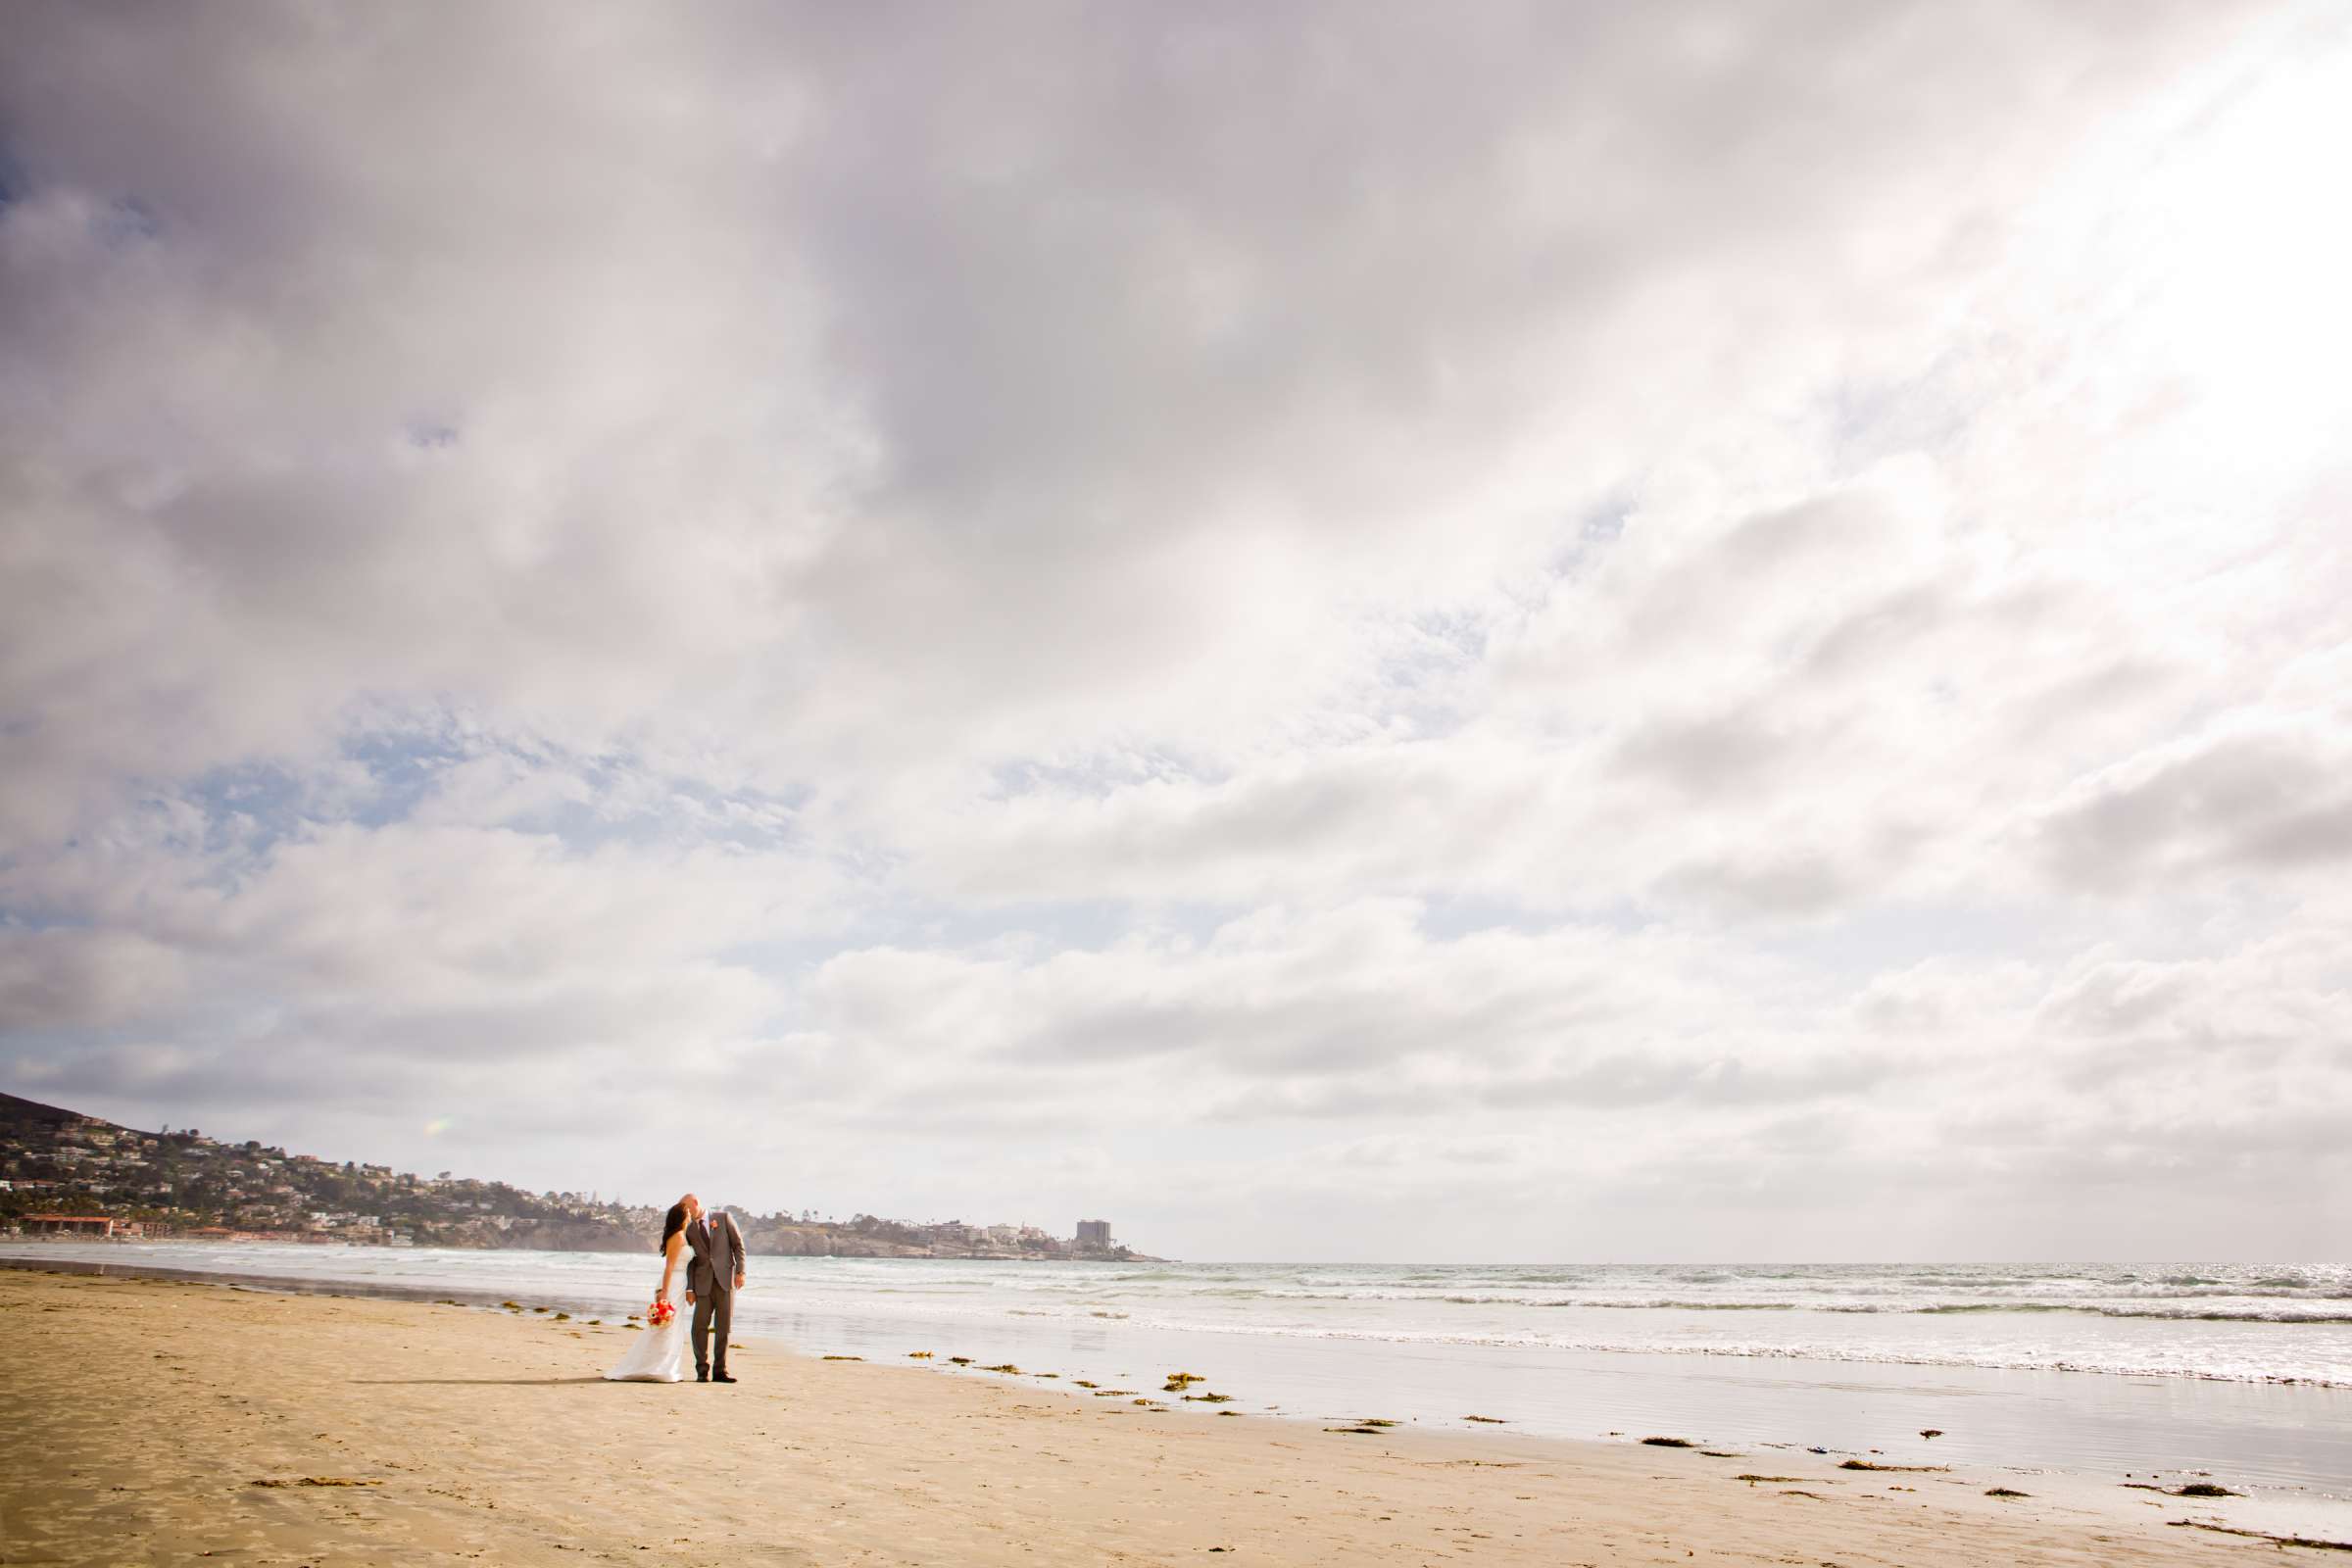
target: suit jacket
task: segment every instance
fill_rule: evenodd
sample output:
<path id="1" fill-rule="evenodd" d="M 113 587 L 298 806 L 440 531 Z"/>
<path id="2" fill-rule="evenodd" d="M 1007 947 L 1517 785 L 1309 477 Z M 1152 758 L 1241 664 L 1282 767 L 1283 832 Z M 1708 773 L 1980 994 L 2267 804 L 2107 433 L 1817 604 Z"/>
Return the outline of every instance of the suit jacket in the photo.
<path id="1" fill-rule="evenodd" d="M 689 1224 L 684 1233 L 692 1254 L 688 1272 L 688 1288 L 700 1296 L 731 1293 L 736 1274 L 744 1269 L 745 1248 L 732 1216 L 722 1212 L 717 1225 L 711 1225 L 709 1214 Z"/>

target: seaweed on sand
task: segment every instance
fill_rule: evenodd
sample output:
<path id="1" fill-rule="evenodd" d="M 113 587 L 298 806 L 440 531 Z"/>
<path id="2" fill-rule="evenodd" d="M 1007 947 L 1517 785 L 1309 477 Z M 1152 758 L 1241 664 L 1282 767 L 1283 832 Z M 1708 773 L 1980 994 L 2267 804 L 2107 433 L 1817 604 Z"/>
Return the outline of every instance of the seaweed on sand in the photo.
<path id="1" fill-rule="evenodd" d="M 1996 1486 L 1985 1491 L 1984 1494 L 1991 1497 L 2008 1498 L 2024 1498 L 2032 1495 L 2021 1491 L 2002 1486 Z"/>
<path id="2" fill-rule="evenodd" d="M 1940 1472 L 1948 1470 L 1948 1466 L 1919 1466 L 1880 1464 L 1860 1459 L 1848 1459 L 1840 1462 L 1838 1468 L 1845 1470 L 1889 1473 L 1920 1473 Z"/>
<path id="3" fill-rule="evenodd" d="M 2167 1526 L 2198 1529 L 2216 1533 L 2269 1542 L 2282 1548 L 2290 1545 L 2310 1549 L 2352 1552 L 2352 1543 L 2288 1535 L 2278 1535 L 2188 1519 L 2165 1520 Z"/>
<path id="4" fill-rule="evenodd" d="M 291 1478 L 267 1478 L 254 1480 L 250 1484 L 255 1487 L 275 1489 L 296 1487 L 348 1488 L 377 1487 L 384 1484 L 380 1479 L 367 1479 L 332 1476 L 307 1476 Z"/>
<path id="5" fill-rule="evenodd" d="M 1639 1441 L 1644 1446 L 1673 1448 L 1690 1448 L 1697 1446 L 1690 1441 L 1675 1437 L 1651 1436 Z"/>

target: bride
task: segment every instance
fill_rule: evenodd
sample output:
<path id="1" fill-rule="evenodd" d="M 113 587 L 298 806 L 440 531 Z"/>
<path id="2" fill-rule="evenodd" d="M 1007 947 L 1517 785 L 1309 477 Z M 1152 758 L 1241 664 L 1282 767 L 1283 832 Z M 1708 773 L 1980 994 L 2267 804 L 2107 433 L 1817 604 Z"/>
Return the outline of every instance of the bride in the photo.
<path id="1" fill-rule="evenodd" d="M 667 1210 L 660 1250 L 664 1261 L 656 1302 L 673 1304 L 667 1323 L 650 1323 L 616 1365 L 603 1375 L 607 1380 L 625 1381 L 682 1382 L 686 1335 L 685 1313 L 675 1311 L 670 1293 L 673 1276 L 686 1246 L 683 1234 L 688 1214 L 682 1201 Z"/>

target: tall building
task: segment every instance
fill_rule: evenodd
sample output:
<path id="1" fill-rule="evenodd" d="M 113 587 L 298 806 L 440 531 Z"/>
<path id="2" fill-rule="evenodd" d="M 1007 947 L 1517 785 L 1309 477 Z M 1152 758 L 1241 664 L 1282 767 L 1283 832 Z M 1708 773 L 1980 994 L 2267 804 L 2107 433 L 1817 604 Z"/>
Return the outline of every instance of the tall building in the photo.
<path id="1" fill-rule="evenodd" d="M 1075 1242 L 1078 1247 L 1094 1247 L 1107 1250 L 1111 1246 L 1110 1227 L 1108 1221 L 1097 1220 L 1079 1220 L 1077 1226 Z"/>

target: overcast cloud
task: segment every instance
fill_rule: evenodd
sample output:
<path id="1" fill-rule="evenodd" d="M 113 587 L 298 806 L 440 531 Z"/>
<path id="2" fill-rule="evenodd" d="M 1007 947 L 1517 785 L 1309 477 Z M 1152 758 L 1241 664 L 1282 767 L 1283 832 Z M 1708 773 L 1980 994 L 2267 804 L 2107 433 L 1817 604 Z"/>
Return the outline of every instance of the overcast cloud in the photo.
<path id="1" fill-rule="evenodd" d="M 1106 1213 L 1132 1243 L 1192 1257 L 2341 1256 L 2352 1162 L 2352 219 L 2337 190 L 2352 130 L 2352 17 L 2329 3 L 671 7 L 562 3 L 434 7 L 19 5 L 0 63 L 0 1087 L 122 1119 L 657 1201 L 687 1184 L 744 1205 L 1043 1223 Z"/>

